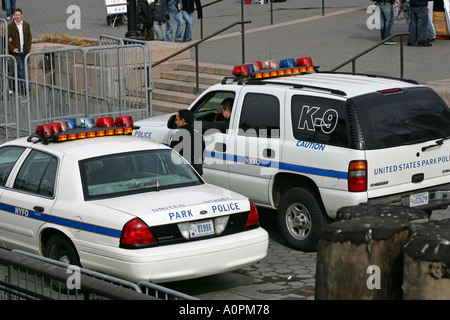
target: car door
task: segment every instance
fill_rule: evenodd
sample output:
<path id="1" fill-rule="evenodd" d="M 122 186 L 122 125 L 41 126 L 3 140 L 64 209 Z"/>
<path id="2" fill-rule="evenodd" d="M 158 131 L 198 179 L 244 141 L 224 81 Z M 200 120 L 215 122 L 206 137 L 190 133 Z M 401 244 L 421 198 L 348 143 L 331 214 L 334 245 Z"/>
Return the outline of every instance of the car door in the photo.
<path id="1" fill-rule="evenodd" d="M 24 147 L 12 146 L 7 146 L 0 149 L 0 200 L 5 190 L 7 182 L 15 165 L 25 149 Z M 5 228 L 7 224 L 3 223 L 4 219 L 4 215 L 0 213 L 0 246 L 6 247 L 5 246 L 2 241 L 2 238 L 6 228 Z M 0 203 L 0 212 L 3 212 L 3 205 L 4 204 Z"/>
<path id="2" fill-rule="evenodd" d="M 214 128 L 214 123 L 218 124 L 225 121 L 221 114 L 216 112 L 221 110 L 221 103 L 226 99 L 231 98 L 235 100 L 236 92 L 232 90 L 212 90 L 204 95 L 191 109 L 194 113 L 195 121 L 194 129 L 202 131 L 205 143 L 205 147 L 203 167 L 203 178 L 209 183 L 225 188 L 229 189 L 228 172 L 228 168 L 232 154 L 230 154 L 227 145 L 230 138 L 230 131 L 221 130 Z M 234 110 L 232 110 L 230 122 L 232 123 Z M 236 106 L 236 101 L 233 105 Z"/>
<path id="3" fill-rule="evenodd" d="M 39 247 L 37 238 L 39 229 L 47 220 L 47 218 L 51 212 L 55 199 L 55 185 L 58 162 L 56 157 L 47 153 L 35 150 L 26 150 L 26 157 L 14 174 L 8 181 L 0 199 L 1 204 L 2 240 L 5 246 L 9 249 L 20 249 L 35 252 L 37 253 Z"/>
<path id="4" fill-rule="evenodd" d="M 264 86 L 247 86 L 242 89 L 238 103 L 241 107 L 235 116 L 235 124 L 228 148 L 234 154 L 234 162 L 229 167 L 229 181 L 231 190 L 243 194 L 259 204 L 271 205 L 269 198 L 270 180 L 274 173 L 278 170 L 283 138 L 283 133 L 281 129 L 283 125 L 282 107 L 285 100 L 285 89 L 271 89 L 269 93 Z"/>

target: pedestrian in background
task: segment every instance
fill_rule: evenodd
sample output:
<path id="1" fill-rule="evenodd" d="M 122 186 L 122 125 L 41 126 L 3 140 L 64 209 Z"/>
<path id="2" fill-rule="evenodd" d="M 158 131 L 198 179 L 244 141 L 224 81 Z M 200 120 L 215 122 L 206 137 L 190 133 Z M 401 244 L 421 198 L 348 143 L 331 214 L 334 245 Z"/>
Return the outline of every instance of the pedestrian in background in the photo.
<path id="1" fill-rule="evenodd" d="M 200 0 L 182 0 L 182 15 L 186 25 L 184 34 L 182 42 L 187 42 L 192 41 L 193 20 L 194 18 L 194 11 L 197 10 L 197 17 L 198 19 L 202 19 L 203 15 L 202 14 L 202 8 Z"/>
<path id="2" fill-rule="evenodd" d="M 182 5 L 181 0 L 161 0 L 161 5 L 166 16 L 168 15 L 169 17 L 166 22 L 166 41 L 173 42 L 174 40 L 173 34 L 174 28 L 174 19 L 177 24 L 175 34 L 175 42 L 181 42 L 183 34 L 184 26 L 184 20 L 182 16 L 181 9 Z"/>
<path id="3" fill-rule="evenodd" d="M 402 0 L 400 4 L 401 6 L 401 10 L 403 11 L 409 31 L 410 21 L 411 23 L 410 14 L 410 0 Z M 433 23 L 431 19 L 428 19 L 427 36 L 427 41 L 430 42 L 434 41 L 436 38 L 436 34 L 435 29 Z"/>
<path id="4" fill-rule="evenodd" d="M 13 12 L 14 20 L 8 24 L 8 47 L 10 54 L 16 58 L 17 64 L 18 74 L 18 78 L 25 79 L 25 74 L 24 63 L 26 55 L 31 51 L 32 41 L 31 28 L 29 24 L 23 20 L 23 13 L 21 9 L 18 8 Z M 24 85 L 22 82 L 20 85 L 22 90 Z"/>
<path id="5" fill-rule="evenodd" d="M 410 8 L 410 19 L 409 30 L 410 34 L 407 45 L 410 46 L 416 45 L 420 47 L 431 47 L 432 45 L 428 40 L 428 27 L 429 22 L 428 11 L 428 0 L 409 0 Z M 401 1 L 405 3 L 405 0 Z"/>
<path id="6" fill-rule="evenodd" d="M 154 1 L 150 3 L 150 11 L 152 12 L 153 24 L 153 31 L 155 35 L 155 40 L 165 41 L 165 33 L 166 31 L 165 26 L 166 20 L 166 16 L 163 11 L 161 4 L 161 0 L 154 0 Z"/>
<path id="7" fill-rule="evenodd" d="M 5 0 L 5 4 L 7 17 L 6 20 L 10 21 L 12 18 L 14 14 L 16 7 L 16 0 Z"/>
<path id="8" fill-rule="evenodd" d="M 150 8 L 150 4 L 148 0 L 140 0 L 139 3 L 139 10 L 138 19 L 140 26 L 140 34 L 144 40 L 149 41 L 154 40 L 152 11 L 151 13 Z"/>
<path id="9" fill-rule="evenodd" d="M 380 11 L 380 22 L 381 40 L 384 40 L 389 37 L 393 34 L 394 16 L 394 0 L 382 0 L 376 1 L 376 5 L 377 5 Z M 390 45 L 394 45 L 397 43 L 391 40 L 384 43 L 385 44 Z"/>

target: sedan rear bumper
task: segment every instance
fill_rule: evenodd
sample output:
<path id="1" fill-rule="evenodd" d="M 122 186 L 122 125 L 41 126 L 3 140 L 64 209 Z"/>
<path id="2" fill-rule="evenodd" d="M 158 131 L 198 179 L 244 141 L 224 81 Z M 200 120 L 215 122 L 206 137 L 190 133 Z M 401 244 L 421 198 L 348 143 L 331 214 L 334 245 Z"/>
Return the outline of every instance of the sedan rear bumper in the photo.
<path id="1" fill-rule="evenodd" d="M 267 254 L 269 237 L 266 231 L 261 228 L 260 228 L 226 236 L 178 244 L 142 249 L 124 249 L 86 243 L 75 243 L 80 256 L 80 260 L 83 267 L 134 282 L 147 281 L 158 283 L 183 280 L 201 277 L 226 272 L 253 265 L 264 258 Z"/>

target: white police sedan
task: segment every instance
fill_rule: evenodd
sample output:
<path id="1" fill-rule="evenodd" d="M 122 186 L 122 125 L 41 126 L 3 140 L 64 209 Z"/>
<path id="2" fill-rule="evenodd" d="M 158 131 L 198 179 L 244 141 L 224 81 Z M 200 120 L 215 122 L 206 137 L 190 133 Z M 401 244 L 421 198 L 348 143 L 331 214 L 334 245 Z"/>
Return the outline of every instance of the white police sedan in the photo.
<path id="1" fill-rule="evenodd" d="M 95 126 L 92 119 L 83 119 L 83 128 L 77 127 L 73 118 L 38 126 L 35 134 L 0 145 L 0 246 L 9 249 L 19 249 L 135 282 L 143 280 L 158 283 L 200 277 L 230 271 L 254 264 L 266 256 L 268 247 L 268 233 L 259 226 L 258 213 L 254 204 L 245 197 L 224 189 L 206 184 L 187 162 L 174 151 L 166 146 L 131 136 L 132 121 L 130 117 L 98 118 Z"/>

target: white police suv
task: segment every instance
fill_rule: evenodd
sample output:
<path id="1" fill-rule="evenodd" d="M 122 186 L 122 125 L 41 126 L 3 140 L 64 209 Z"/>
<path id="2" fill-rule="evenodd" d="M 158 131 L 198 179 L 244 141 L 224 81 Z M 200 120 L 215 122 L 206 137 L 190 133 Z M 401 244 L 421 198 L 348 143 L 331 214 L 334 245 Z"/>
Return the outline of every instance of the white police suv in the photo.
<path id="1" fill-rule="evenodd" d="M 246 195 L 258 205 L 278 209 L 278 227 L 288 245 L 299 250 L 314 250 L 324 224 L 335 217 L 340 207 L 369 203 L 377 203 L 413 206 L 430 212 L 434 209 L 447 207 L 450 202 L 450 139 L 450 114 L 448 106 L 432 89 L 414 82 L 378 76 L 319 72 L 309 57 L 278 61 L 254 62 L 234 67 L 233 77 L 227 77 L 219 84 L 211 86 L 194 101 L 189 108 L 195 115 L 198 127 L 208 128 L 205 133 L 206 153 L 203 176 L 206 181 Z M 139 129 L 133 131 L 134 136 L 169 143 L 175 126 L 171 114 L 136 122 Z M 223 119 L 217 111 L 228 97 L 234 101 L 230 119 Z M 225 133 L 212 129 L 217 121 L 229 121 L 228 129 Z"/>
<path id="2" fill-rule="evenodd" d="M 131 136 L 133 126 L 131 117 L 105 117 L 97 119 L 95 126 L 92 119 L 82 119 L 83 127 L 77 127 L 74 118 L 37 126 L 36 133 L 28 137 L 8 142 L 0 146 L 0 245 L 5 248 L 23 250 L 136 282 L 140 280 L 162 282 L 193 278 L 229 271 L 254 264 L 266 256 L 268 245 L 268 233 L 260 227 L 256 207 L 248 198 L 221 188 L 206 184 L 186 161 L 168 147 Z"/>

